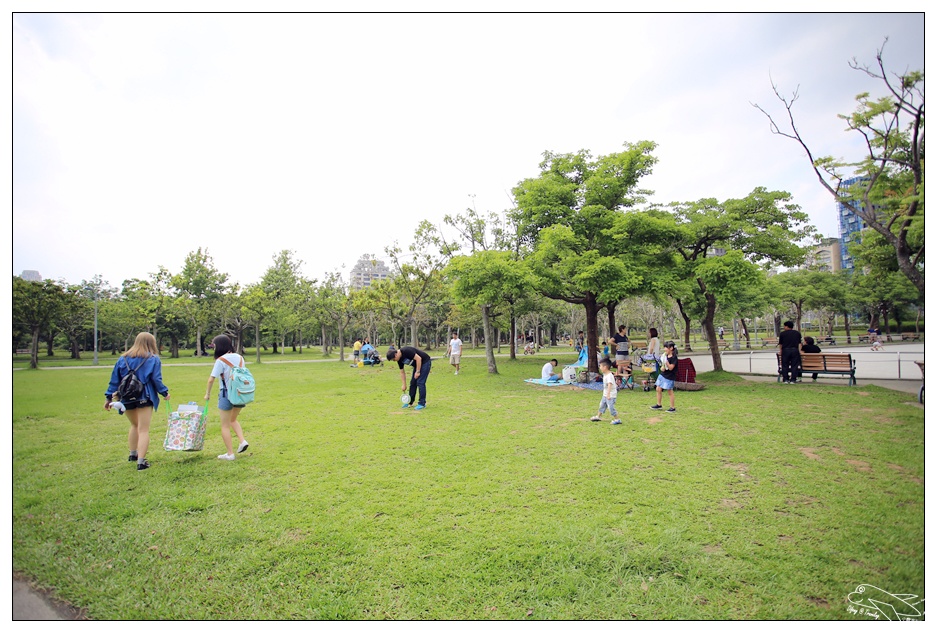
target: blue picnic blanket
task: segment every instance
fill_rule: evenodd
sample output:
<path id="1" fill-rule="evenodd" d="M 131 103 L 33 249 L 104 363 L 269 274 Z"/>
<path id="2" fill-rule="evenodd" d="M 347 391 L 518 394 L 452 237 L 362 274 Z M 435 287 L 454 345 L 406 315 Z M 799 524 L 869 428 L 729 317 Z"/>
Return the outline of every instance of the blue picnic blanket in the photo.
<path id="1" fill-rule="evenodd" d="M 525 382 L 548 386 L 556 386 L 569 385 L 572 383 L 561 380 L 557 381 L 550 381 L 540 378 L 534 379 L 526 379 Z"/>

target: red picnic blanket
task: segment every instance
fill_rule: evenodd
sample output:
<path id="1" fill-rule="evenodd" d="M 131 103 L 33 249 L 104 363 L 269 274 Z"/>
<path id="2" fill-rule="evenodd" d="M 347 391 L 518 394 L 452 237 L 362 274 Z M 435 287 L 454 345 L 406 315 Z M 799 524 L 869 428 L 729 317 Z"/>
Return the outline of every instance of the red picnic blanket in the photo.
<path id="1" fill-rule="evenodd" d="M 676 371 L 677 373 L 677 382 L 691 383 L 695 383 L 696 372 L 693 364 L 691 358 L 679 358 Z"/>

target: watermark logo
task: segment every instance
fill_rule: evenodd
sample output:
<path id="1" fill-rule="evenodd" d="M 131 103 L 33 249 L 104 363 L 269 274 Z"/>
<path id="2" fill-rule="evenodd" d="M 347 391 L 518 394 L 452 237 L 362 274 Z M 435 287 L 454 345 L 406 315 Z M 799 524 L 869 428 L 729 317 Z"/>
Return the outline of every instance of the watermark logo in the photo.
<path id="1" fill-rule="evenodd" d="M 865 616 L 876 620 L 881 619 L 896 621 L 902 621 L 923 620 L 925 612 L 925 600 L 914 594 L 893 594 L 869 584 L 861 584 L 852 592 L 848 596 L 849 605 L 847 609 L 849 613 Z"/>

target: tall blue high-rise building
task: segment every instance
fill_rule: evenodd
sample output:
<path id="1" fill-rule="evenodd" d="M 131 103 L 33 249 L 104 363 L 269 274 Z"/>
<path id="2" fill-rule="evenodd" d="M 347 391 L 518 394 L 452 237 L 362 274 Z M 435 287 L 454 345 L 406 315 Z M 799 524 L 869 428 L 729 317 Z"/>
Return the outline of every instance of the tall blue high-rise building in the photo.
<path id="1" fill-rule="evenodd" d="M 856 242 L 860 244 L 860 233 L 866 226 L 865 222 L 840 201 L 836 201 L 839 218 L 839 227 L 841 250 L 841 268 L 850 270 L 854 268 L 853 258 L 848 249 L 849 244 Z M 864 177 L 855 177 L 841 181 L 838 188 L 840 193 L 852 186 L 866 180 Z M 864 210 L 862 200 L 855 199 L 851 201 L 852 205 Z"/>

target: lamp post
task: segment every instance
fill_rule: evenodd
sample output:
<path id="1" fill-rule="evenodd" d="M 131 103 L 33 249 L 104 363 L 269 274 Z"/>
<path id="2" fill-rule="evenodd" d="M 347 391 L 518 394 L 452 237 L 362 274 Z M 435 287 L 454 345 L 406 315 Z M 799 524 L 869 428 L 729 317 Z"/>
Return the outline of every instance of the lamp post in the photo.
<path id="1" fill-rule="evenodd" d="M 98 302 L 99 292 L 98 288 L 95 288 L 94 301 L 94 341 L 93 364 L 95 366 L 99 365 L 98 356 Z"/>

